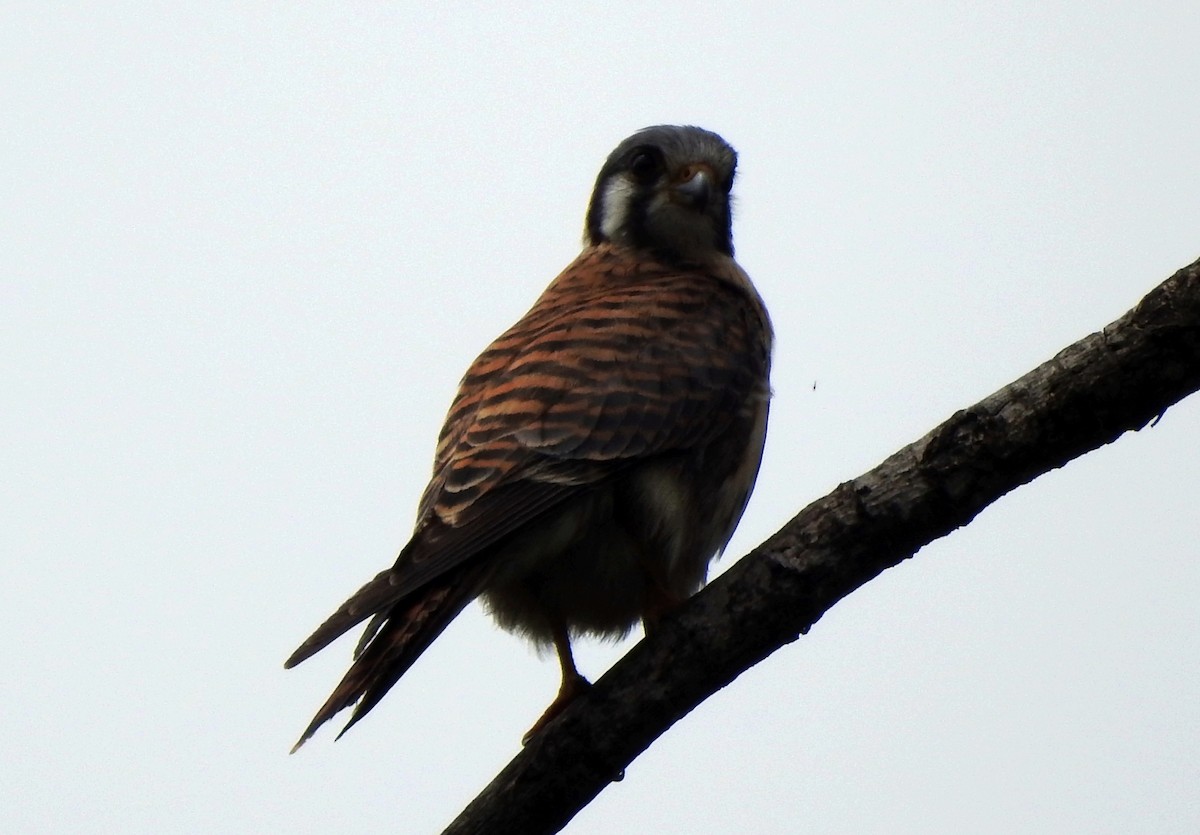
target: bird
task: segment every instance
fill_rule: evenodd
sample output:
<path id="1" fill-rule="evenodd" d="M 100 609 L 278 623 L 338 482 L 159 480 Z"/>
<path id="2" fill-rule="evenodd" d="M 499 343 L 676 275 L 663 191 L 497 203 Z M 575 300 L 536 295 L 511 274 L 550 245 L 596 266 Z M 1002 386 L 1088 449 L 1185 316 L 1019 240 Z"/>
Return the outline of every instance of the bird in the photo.
<path id="1" fill-rule="evenodd" d="M 773 330 L 763 299 L 733 256 L 731 197 L 738 155 L 720 135 L 695 126 L 662 125 L 641 129 L 618 144 L 601 167 L 587 208 L 582 252 L 550 284 L 529 311 L 480 354 L 462 379 L 437 441 L 432 476 L 419 502 L 414 532 L 393 565 L 362 586 L 285 661 L 292 668 L 369 618 L 349 669 L 291 750 L 296 750 L 339 711 L 355 707 L 339 738 L 367 714 L 468 604 L 478 598 L 499 626 L 556 653 L 563 677 L 555 699 L 521 741 L 527 742 L 591 686 L 572 660 L 571 640 L 581 637 L 623 638 L 640 622 L 648 633 L 704 584 L 710 562 L 724 550 L 745 509 L 759 471 L 768 420 Z"/>

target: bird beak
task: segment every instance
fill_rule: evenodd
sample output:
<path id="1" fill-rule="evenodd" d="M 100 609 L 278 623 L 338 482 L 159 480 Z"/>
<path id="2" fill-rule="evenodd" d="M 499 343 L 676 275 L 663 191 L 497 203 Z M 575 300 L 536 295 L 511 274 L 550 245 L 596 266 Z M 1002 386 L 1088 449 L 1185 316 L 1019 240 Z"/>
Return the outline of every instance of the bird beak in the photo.
<path id="1" fill-rule="evenodd" d="M 683 166 L 671 187 L 672 198 L 677 202 L 697 210 L 702 210 L 709 204 L 715 185 L 715 177 L 711 169 L 707 165 L 696 163 Z"/>

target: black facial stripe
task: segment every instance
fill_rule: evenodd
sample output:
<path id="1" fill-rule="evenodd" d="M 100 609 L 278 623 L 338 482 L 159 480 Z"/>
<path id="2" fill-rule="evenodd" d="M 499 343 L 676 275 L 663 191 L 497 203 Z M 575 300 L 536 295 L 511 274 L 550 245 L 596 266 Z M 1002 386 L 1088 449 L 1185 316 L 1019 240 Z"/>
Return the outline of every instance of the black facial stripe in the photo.
<path id="1" fill-rule="evenodd" d="M 648 246 L 650 242 L 646 228 L 646 218 L 649 201 L 653 194 L 647 186 L 641 186 L 627 208 L 626 223 L 625 227 L 631 244 L 638 247 Z"/>

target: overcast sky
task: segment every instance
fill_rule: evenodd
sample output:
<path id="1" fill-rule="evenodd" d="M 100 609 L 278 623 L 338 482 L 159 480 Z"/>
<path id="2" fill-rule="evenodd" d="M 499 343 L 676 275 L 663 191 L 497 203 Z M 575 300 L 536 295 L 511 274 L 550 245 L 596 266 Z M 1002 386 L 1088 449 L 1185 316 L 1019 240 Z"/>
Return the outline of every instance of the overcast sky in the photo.
<path id="1" fill-rule="evenodd" d="M 734 241 L 777 326 L 772 423 L 759 487 L 720 571 L 804 506 L 1133 306 L 1145 292 L 1200 254 L 1200 17 L 1194 2 L 1076 3 L 634 4 L 425 8 L 425 4 L 5 3 L 0 14 L 0 439 L 0 753 L 0 829 L 15 832 L 438 832 L 508 760 L 557 687 L 558 667 L 470 607 L 369 717 L 336 745 L 328 728 L 292 758 L 286 752 L 349 663 L 349 639 L 287 673 L 281 661 L 348 594 L 389 563 L 407 538 L 442 418 L 463 369 L 576 254 L 591 184 L 604 157 L 625 135 L 652 123 L 695 123 L 719 132 L 740 150 Z M 568 833 L 1197 833 L 1200 824 L 1200 399 L 1193 396 L 1148 428 L 1022 488 L 841 603 L 805 637 L 761 663 L 677 725 L 571 824 Z M 580 667 L 595 678 L 630 644 L 581 646 Z"/>

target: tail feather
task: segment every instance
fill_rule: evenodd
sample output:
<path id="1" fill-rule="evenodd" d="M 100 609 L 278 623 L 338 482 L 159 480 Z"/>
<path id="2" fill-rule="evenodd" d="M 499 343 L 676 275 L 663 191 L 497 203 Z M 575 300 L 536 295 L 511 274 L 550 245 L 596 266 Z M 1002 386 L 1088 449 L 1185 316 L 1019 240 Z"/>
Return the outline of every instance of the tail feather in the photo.
<path id="1" fill-rule="evenodd" d="M 372 640 L 386 622 L 387 620 L 387 612 L 382 612 L 375 615 L 367 625 L 359 639 L 353 653 L 353 658 L 358 659 L 364 652 Z"/>
<path id="2" fill-rule="evenodd" d="M 397 601 L 396 587 L 393 580 L 394 570 L 388 568 L 363 586 L 305 640 L 284 663 L 285 669 L 289 669 L 304 661 L 370 616 L 383 613 Z"/>
<path id="3" fill-rule="evenodd" d="M 358 704 L 352 717 L 339 734 L 339 738 L 370 711 L 448 625 L 476 595 L 473 583 L 464 582 L 463 572 L 456 572 L 394 604 L 388 611 L 381 613 L 372 624 L 377 630 L 360 650 L 355 661 L 292 749 L 293 754 L 324 724 L 345 708 Z M 324 626 L 292 657 L 297 656 L 323 632 Z M 305 655 L 298 658 L 297 663 L 333 639 L 334 635 Z M 359 592 L 366 592 L 372 583 Z"/>

